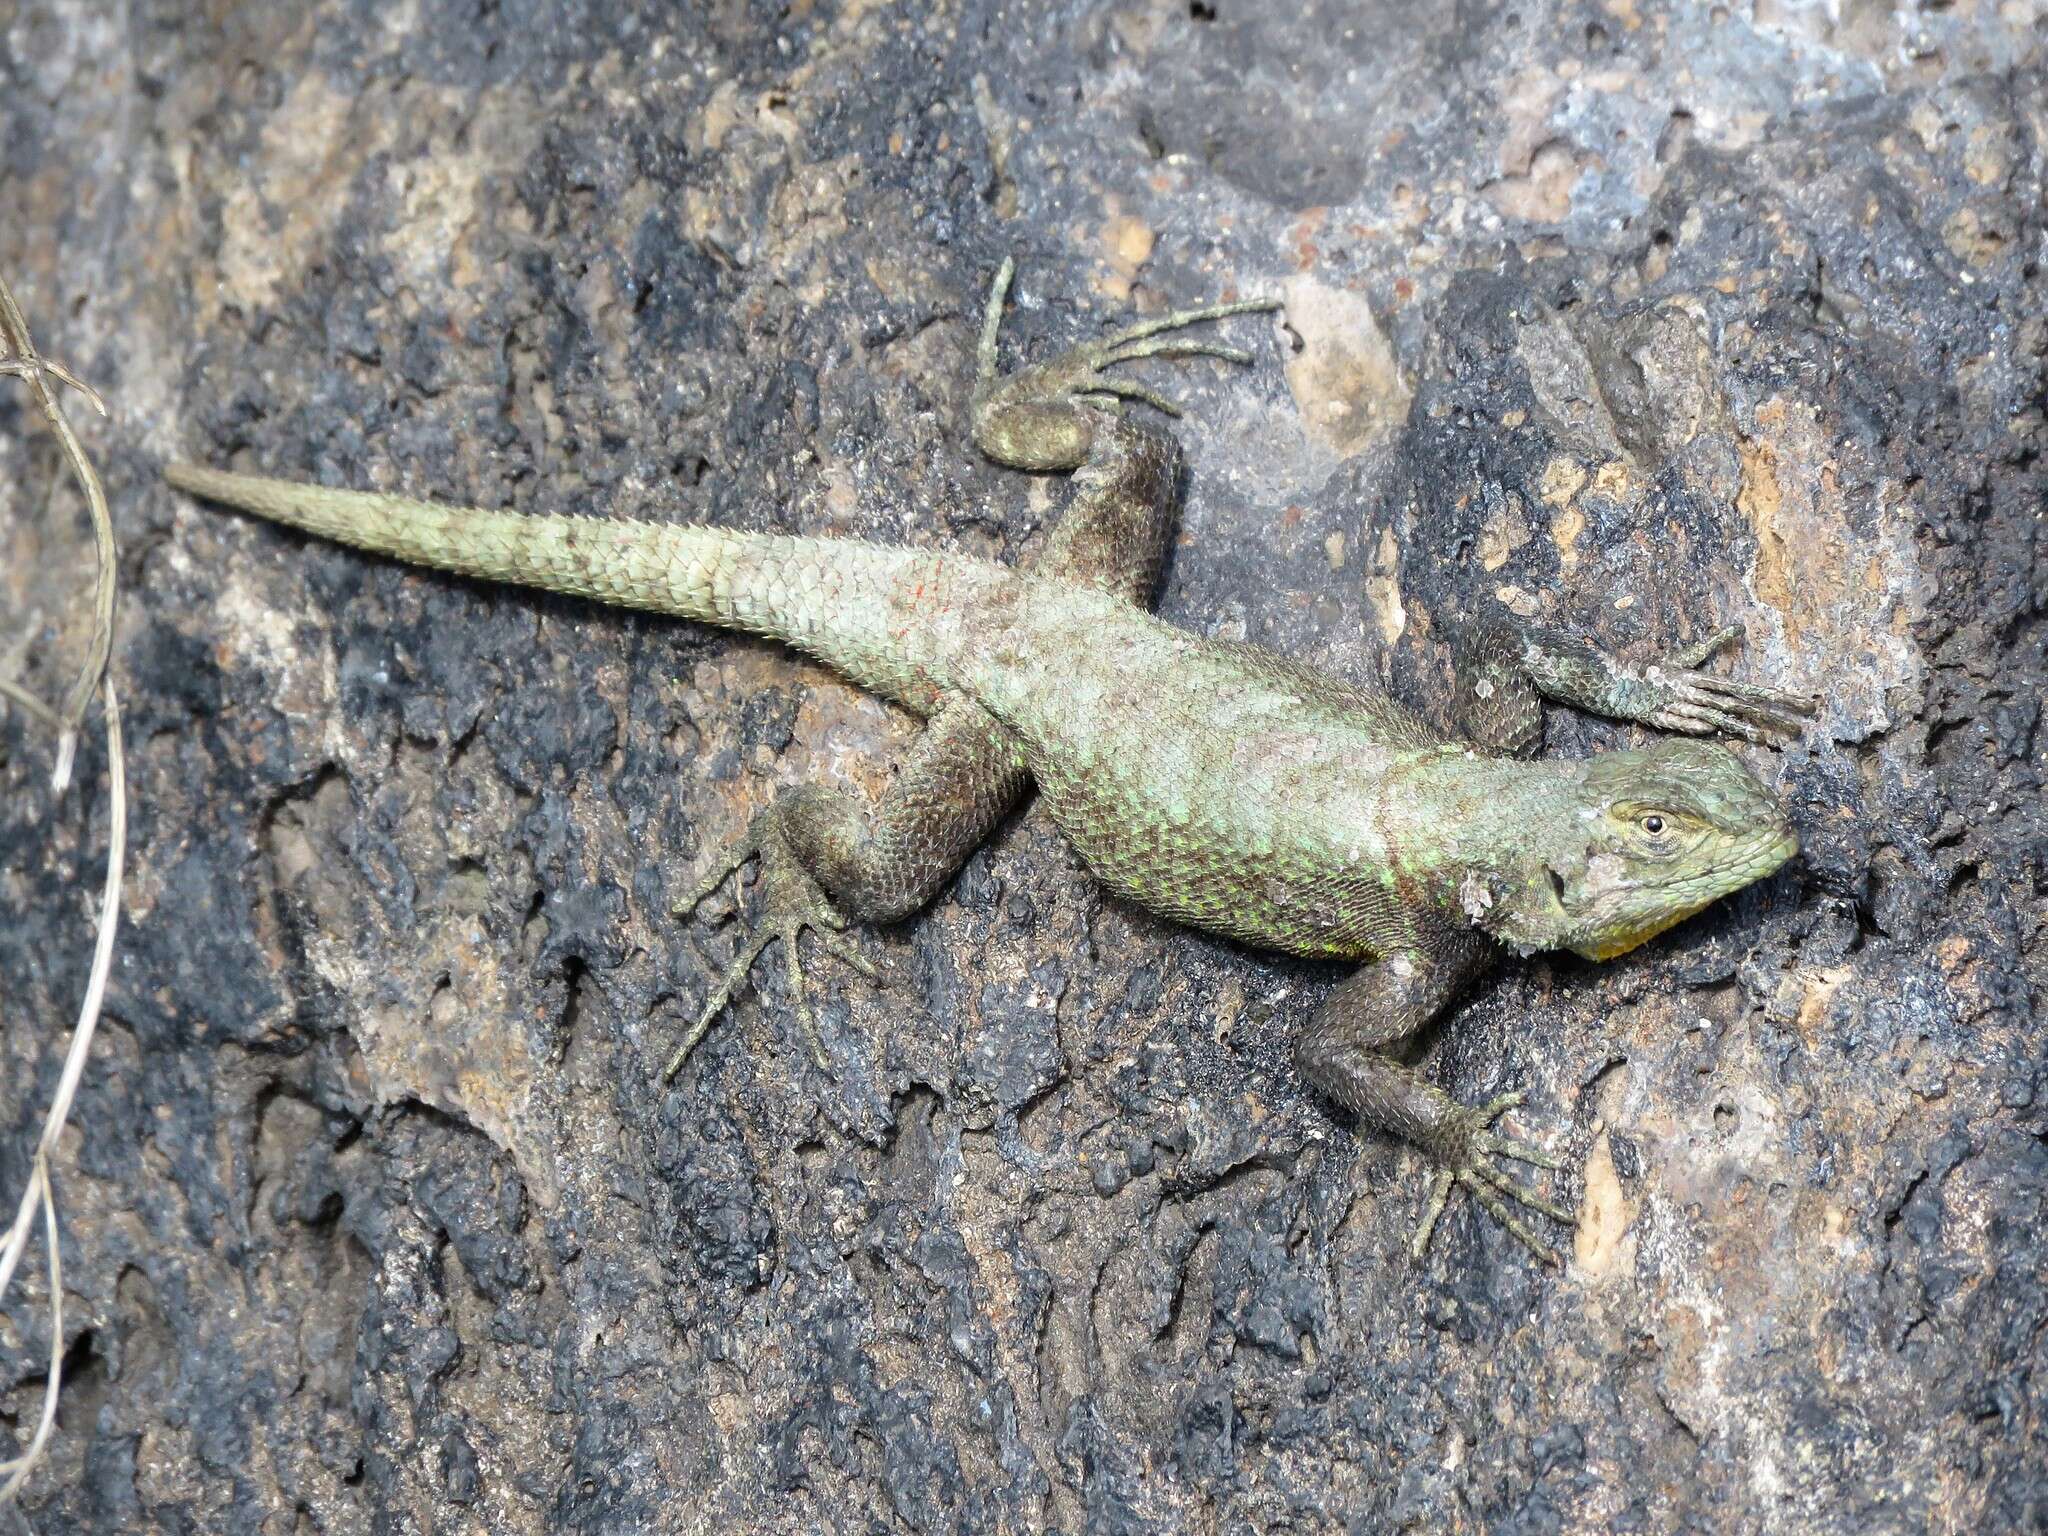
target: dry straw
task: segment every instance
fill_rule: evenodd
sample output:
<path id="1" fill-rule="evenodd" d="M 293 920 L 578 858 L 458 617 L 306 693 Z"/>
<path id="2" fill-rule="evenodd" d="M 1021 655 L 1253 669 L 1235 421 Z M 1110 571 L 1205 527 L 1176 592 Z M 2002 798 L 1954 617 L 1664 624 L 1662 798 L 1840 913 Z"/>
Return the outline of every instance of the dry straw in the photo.
<path id="1" fill-rule="evenodd" d="M 30 388 L 86 501 L 96 549 L 93 624 L 85 658 L 61 705 L 51 707 L 13 679 L 0 678 L 0 695 L 57 733 L 50 793 L 60 798 L 69 785 L 80 728 L 95 693 L 102 695 L 107 746 L 108 810 L 107 866 L 93 957 L 78 1018 L 36 1148 L 31 1173 L 0 1252 L 0 1304 L 5 1301 L 40 1217 L 47 1255 L 50 1355 L 42 1408 L 28 1443 L 0 1465 L 0 1504 L 11 1500 L 46 1453 L 55 1422 L 63 1359 L 62 1275 L 57 1208 L 49 1163 L 83 1075 L 111 970 L 123 874 L 127 816 L 125 771 L 115 690 L 107 665 L 111 646 L 115 592 L 115 550 L 111 521 L 101 482 L 62 410 L 62 390 L 76 389 L 105 417 L 106 407 L 98 395 L 68 370 L 40 356 L 10 289 L 0 278 L 0 376 L 16 376 Z"/>

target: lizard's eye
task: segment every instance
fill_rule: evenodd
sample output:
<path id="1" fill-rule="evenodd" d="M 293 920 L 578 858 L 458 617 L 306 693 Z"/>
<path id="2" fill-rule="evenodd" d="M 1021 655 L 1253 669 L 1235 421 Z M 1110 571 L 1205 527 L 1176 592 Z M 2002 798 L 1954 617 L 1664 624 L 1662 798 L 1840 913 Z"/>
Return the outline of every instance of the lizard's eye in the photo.
<path id="1" fill-rule="evenodd" d="M 1639 806 L 1622 811 L 1617 818 L 1621 823 L 1623 844 L 1643 859 L 1660 860 L 1676 856 L 1693 843 L 1696 828 L 1686 815 L 1661 807 L 1653 808 Z"/>

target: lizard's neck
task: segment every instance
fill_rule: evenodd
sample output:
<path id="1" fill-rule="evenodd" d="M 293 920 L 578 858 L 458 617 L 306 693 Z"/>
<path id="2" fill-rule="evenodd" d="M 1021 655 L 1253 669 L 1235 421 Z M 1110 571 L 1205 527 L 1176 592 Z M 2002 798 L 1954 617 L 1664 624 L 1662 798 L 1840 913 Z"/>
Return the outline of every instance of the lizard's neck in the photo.
<path id="1" fill-rule="evenodd" d="M 1487 903 L 1507 899 L 1517 887 L 1542 882 L 1549 863 L 1582 844 L 1583 764 L 1569 760 L 1541 761 L 1496 758 L 1459 745 L 1419 759 L 1393 780 L 1380 808 L 1396 873 L 1433 906 L 1478 922 Z M 1547 885 L 1534 894 L 1547 897 Z"/>

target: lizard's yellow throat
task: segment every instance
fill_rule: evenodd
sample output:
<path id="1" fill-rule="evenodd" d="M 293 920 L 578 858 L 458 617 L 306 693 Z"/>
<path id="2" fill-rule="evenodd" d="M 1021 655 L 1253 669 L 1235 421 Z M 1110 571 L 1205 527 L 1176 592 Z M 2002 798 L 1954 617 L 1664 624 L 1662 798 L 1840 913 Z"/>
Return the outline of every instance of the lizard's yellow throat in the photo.
<path id="1" fill-rule="evenodd" d="M 1605 961 L 1627 952 L 1690 917 L 1709 905 L 1714 898 L 1709 898 L 1693 905 L 1674 909 L 1664 916 L 1652 919 L 1644 926 L 1614 931 L 1586 944 L 1574 947 L 1576 952 L 1593 961 Z"/>

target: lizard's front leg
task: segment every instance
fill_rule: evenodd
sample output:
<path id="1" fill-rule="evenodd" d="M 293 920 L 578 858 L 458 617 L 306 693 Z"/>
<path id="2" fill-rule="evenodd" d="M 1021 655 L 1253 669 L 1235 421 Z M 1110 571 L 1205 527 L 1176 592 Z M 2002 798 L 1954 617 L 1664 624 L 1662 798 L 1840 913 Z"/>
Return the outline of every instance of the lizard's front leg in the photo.
<path id="1" fill-rule="evenodd" d="M 1605 716 L 1690 735 L 1725 733 L 1762 743 L 1770 732 L 1794 731 L 1818 709 L 1814 700 L 1784 690 L 1725 678 L 1699 670 L 1711 656 L 1741 636 L 1739 625 L 1722 629 L 1703 642 L 1647 665 L 1633 665 L 1582 641 L 1546 628 L 1514 622 L 1497 610 L 1482 614 L 1460 645 L 1454 706 L 1462 731 L 1480 744 L 1514 756 L 1534 751 L 1541 736 L 1541 700 L 1546 698 Z"/>
<path id="2" fill-rule="evenodd" d="M 1427 1024 L 1488 963 L 1490 944 L 1470 932 L 1448 930 L 1410 949 L 1395 952 L 1352 975 L 1329 996 L 1294 1040 L 1297 1069 L 1318 1089 L 1372 1126 L 1397 1133 L 1425 1150 L 1439 1167 L 1410 1251 L 1420 1260 L 1454 1183 L 1465 1186 L 1483 1207 L 1544 1261 L 1557 1265 L 1560 1257 L 1514 1214 L 1506 1202 L 1515 1200 L 1559 1221 L 1570 1221 L 1570 1212 L 1505 1177 L 1496 1162 L 1504 1156 L 1549 1169 L 1558 1164 L 1533 1148 L 1489 1129 L 1500 1114 L 1522 1101 L 1519 1093 L 1508 1093 L 1479 1106 L 1464 1106 L 1386 1052 Z"/>
<path id="3" fill-rule="evenodd" d="M 677 907 L 687 913 L 750 859 L 759 861 L 759 911 L 747 936 L 665 1070 L 671 1078 L 729 1001 L 769 942 L 781 939 L 792 993 L 818 1067 L 828 1066 L 807 994 L 798 944 L 809 929 L 828 951 L 874 974 L 843 932 L 849 924 L 888 921 L 912 913 L 930 900 L 1029 787 L 1020 752 L 1011 734 L 972 699 L 953 698 L 933 717 L 890 789 L 870 814 L 854 798 L 819 786 L 787 790 L 757 816 L 739 846 Z M 1013 268 L 1006 260 L 990 291 L 980 341 L 973 412 L 975 442 L 991 459 L 1016 468 L 1073 472 L 1076 493 L 1035 564 L 1040 575 L 1146 602 L 1159 574 L 1178 498 L 1179 450 L 1170 435 L 1123 417 L 1116 401 L 1129 397 L 1173 413 L 1171 403 L 1104 370 L 1137 360 L 1206 357 L 1243 364 L 1250 356 L 1238 349 L 1174 334 L 1190 325 L 1276 305 L 1262 300 L 1184 311 L 1149 321 L 1006 376 L 996 373 L 995 346 Z"/>

